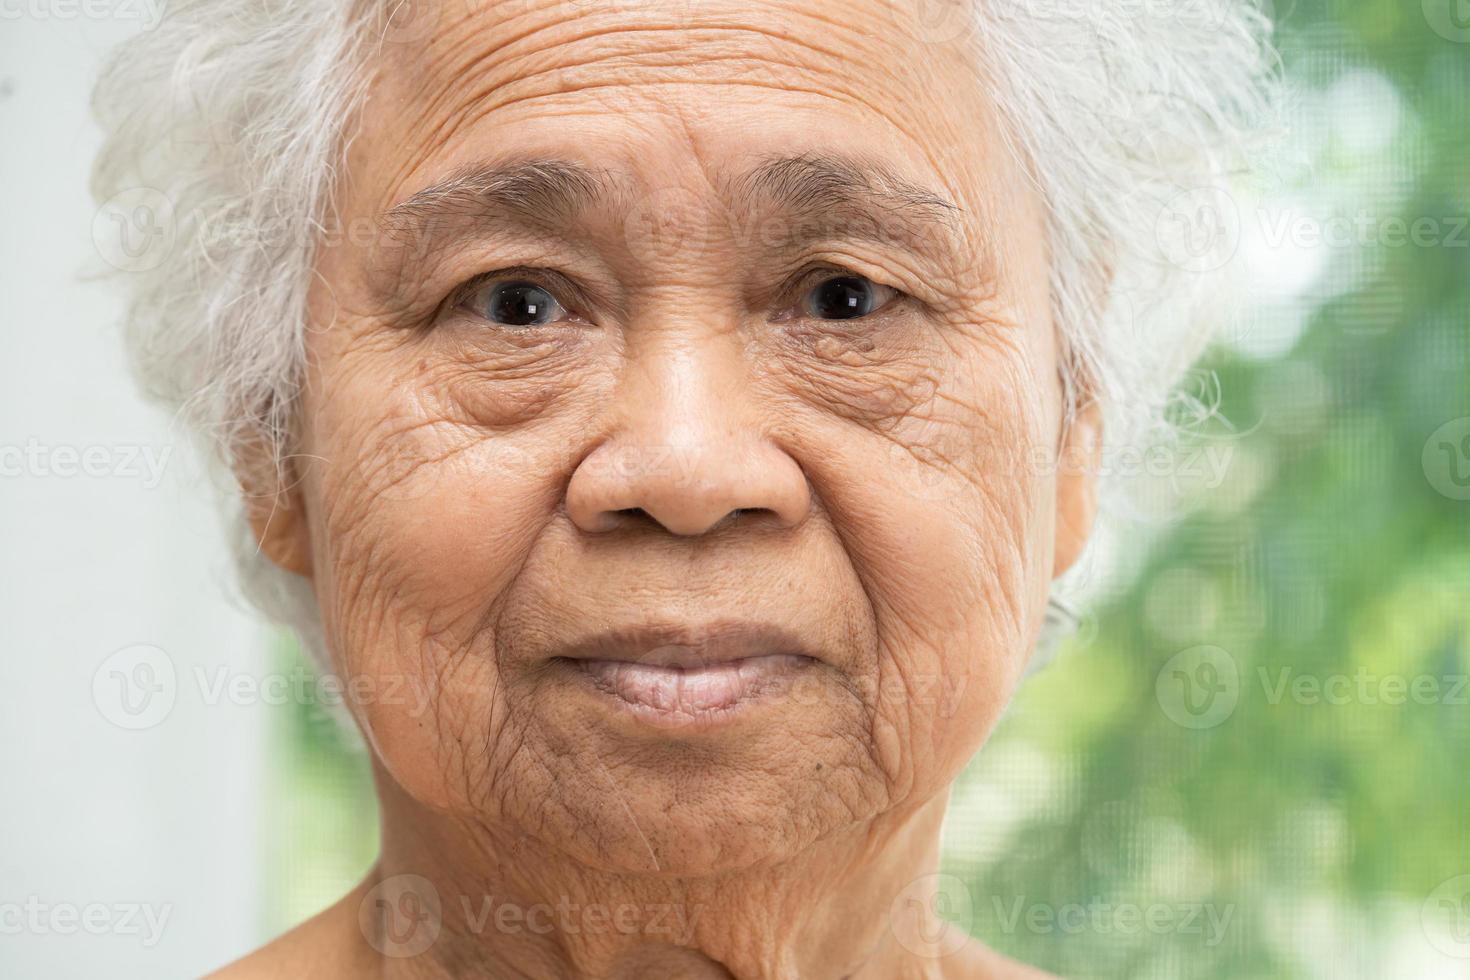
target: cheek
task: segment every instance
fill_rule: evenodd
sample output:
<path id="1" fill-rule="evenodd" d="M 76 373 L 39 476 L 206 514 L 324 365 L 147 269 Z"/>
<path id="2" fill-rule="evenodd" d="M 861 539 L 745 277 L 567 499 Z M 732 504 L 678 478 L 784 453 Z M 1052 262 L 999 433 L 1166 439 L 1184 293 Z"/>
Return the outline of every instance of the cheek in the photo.
<path id="1" fill-rule="evenodd" d="M 543 411 L 556 391 L 542 384 L 535 399 L 522 394 L 525 387 L 486 377 L 484 366 L 466 368 L 458 359 L 429 361 L 406 350 L 365 352 L 341 358 L 317 378 L 305 414 L 314 423 L 304 446 L 311 463 L 305 474 L 314 555 L 315 583 L 328 643 L 345 678 L 359 678 L 364 691 L 399 691 L 400 696 L 355 699 L 355 714 L 386 770 L 413 795 L 431 805 L 453 807 L 470 793 L 506 716 L 497 675 L 494 623 L 500 612 L 498 603 L 557 508 L 580 422 L 573 413 Z"/>
<path id="2" fill-rule="evenodd" d="M 1047 468 L 1035 465 L 1051 442 L 1055 416 L 1041 359 L 1025 345 L 986 342 L 961 357 L 935 356 L 929 369 L 887 367 L 894 383 L 883 388 L 903 396 L 878 400 L 854 379 L 836 387 L 862 392 L 870 404 L 903 404 L 902 413 L 868 418 L 861 424 L 827 418 L 803 437 L 825 450 L 809 454 L 808 472 L 874 609 L 880 649 L 871 679 L 874 749 L 898 792 L 923 795 L 953 778 L 991 729 L 1020 679 L 1041 621 L 1050 580 L 1053 486 Z"/>

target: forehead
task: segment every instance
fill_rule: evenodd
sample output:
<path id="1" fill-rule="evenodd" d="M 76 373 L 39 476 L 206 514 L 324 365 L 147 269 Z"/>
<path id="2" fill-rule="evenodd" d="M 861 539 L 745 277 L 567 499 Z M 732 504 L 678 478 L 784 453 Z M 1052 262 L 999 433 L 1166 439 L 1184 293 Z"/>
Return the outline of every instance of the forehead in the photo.
<path id="1" fill-rule="evenodd" d="M 647 191 L 672 186 L 711 185 L 775 156 L 819 154 L 870 160 L 969 209 L 994 188 L 994 175 L 1005 170 L 992 107 L 980 81 L 972 29 L 952 22 L 937 30 L 917 0 L 444 0 L 387 32 L 373 56 L 374 73 L 354 155 L 354 183 L 374 210 L 390 208 L 447 175 L 492 158 L 571 160 L 628 174 Z"/>

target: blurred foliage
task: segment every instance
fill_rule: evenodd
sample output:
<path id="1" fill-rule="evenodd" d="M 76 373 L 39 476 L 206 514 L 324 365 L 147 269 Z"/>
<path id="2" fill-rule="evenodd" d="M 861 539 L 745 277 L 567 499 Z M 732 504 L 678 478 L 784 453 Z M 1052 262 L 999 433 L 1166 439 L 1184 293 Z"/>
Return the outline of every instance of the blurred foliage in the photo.
<path id="1" fill-rule="evenodd" d="M 1281 248 L 1261 254 L 1267 284 L 1209 360 L 1228 430 L 1199 437 L 1229 452 L 1220 482 L 1191 491 L 1187 508 L 1169 515 L 1105 514 L 1134 555 L 1103 577 L 1078 637 L 1031 681 L 957 787 L 946 831 L 946 913 L 1004 952 L 1068 977 L 1470 977 L 1470 961 L 1444 954 L 1458 935 L 1425 904 L 1441 883 L 1470 872 L 1470 691 L 1457 684 L 1470 672 L 1470 505 L 1454 493 L 1470 475 L 1470 444 L 1434 435 L 1470 408 L 1470 19 L 1459 42 L 1430 27 L 1436 9 L 1450 17 L 1455 0 L 1282 0 L 1278 41 L 1295 94 L 1289 138 L 1300 162 L 1267 177 L 1257 205 L 1242 205 L 1245 250 L 1265 225 L 1369 216 L 1352 242 Z M 274 929 L 296 922 L 350 889 L 374 857 L 376 816 L 365 760 L 316 708 L 300 707 L 280 725 L 270 816 L 277 887 L 267 919 Z M 1408 228 L 1421 217 L 1434 221 L 1435 242 L 1395 241 L 1397 219 Z"/>
<path id="2" fill-rule="evenodd" d="M 1294 90 L 1289 142 L 1300 163 L 1265 181 L 1259 207 L 1242 203 L 1244 238 L 1297 221 L 1369 218 L 1350 240 L 1263 252 L 1267 285 L 1209 360 L 1232 436 L 1195 440 L 1230 453 L 1222 483 L 1193 493 L 1188 510 L 1159 525 L 1128 529 L 1130 514 L 1111 514 L 1131 540 L 1150 540 L 1147 556 L 1108 584 L 1070 648 L 1023 689 L 1014 708 L 959 786 L 946 835 L 947 870 L 966 883 L 949 912 L 998 949 L 1068 977 L 1470 977 L 1470 938 L 1426 904 L 1442 883 L 1470 872 L 1470 689 L 1470 501 L 1454 496 L 1470 477 L 1470 365 L 1470 19 L 1459 44 L 1430 28 L 1435 1 L 1300 2 L 1282 11 L 1277 40 Z M 1156 909 L 1156 929 L 1118 917 L 1123 904 Z M 1211 717 L 1179 713 L 1186 692 L 1199 708 L 1216 698 Z M 1400 231 L 1427 217 L 1417 246 Z M 1016 918 L 1017 899 L 1036 919 Z"/>
<path id="3" fill-rule="evenodd" d="M 289 698 L 278 714 L 268 750 L 272 780 L 267 793 L 267 866 L 270 885 L 264 917 L 265 932 L 273 936 L 289 929 L 337 901 L 360 881 L 377 857 L 377 808 L 366 754 L 359 737 L 344 727 L 344 716 L 326 698 Z M 276 652 L 278 672 L 287 678 L 311 671 L 294 639 L 283 637 Z"/>

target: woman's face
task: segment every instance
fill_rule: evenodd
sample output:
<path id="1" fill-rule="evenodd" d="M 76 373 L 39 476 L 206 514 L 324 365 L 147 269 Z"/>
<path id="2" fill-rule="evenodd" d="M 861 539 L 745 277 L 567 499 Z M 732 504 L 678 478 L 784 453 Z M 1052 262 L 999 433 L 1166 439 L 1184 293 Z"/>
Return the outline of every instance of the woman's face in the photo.
<path id="1" fill-rule="evenodd" d="M 354 708 L 384 772 L 421 803 L 493 833 L 531 837 L 584 863 L 612 870 L 713 871 L 779 858 L 849 827 L 880 827 L 940 795 L 990 730 L 1016 685 L 1038 631 L 1050 581 L 1079 549 L 1089 513 L 1087 480 L 1041 465 L 1092 428 L 1064 427 L 1040 206 L 1008 155 L 960 20 L 877 0 L 454 3 L 389 31 L 338 189 L 341 222 L 318 258 L 294 495 L 262 535 L 275 557 L 312 575 L 337 667 L 369 694 Z"/>

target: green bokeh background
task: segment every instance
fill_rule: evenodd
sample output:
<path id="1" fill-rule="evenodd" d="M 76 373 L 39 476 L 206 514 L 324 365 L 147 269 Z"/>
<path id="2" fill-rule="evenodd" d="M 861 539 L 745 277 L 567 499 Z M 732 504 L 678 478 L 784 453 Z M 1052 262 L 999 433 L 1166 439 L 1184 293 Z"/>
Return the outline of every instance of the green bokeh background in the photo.
<path id="1" fill-rule="evenodd" d="M 1070 978 L 1470 977 L 1470 897 L 1470 797 L 1470 408 L 1470 5 L 1460 0 L 1281 0 L 1277 41 L 1292 90 L 1288 162 L 1255 183 L 1240 204 L 1244 258 L 1282 228 L 1352 229 L 1352 241 L 1297 245 L 1259 256 L 1247 309 L 1207 360 L 1221 412 L 1193 443 L 1227 461 L 1221 480 L 1194 480 L 1172 508 L 1110 508 L 1106 516 L 1124 555 L 1099 570 L 1079 632 L 1030 682 L 956 788 L 947 829 L 943 911 L 1000 950 Z M 269 929 L 282 930 L 342 896 L 371 864 L 377 842 L 373 796 L 363 756 L 318 710 L 301 704 L 278 716 L 271 749 Z M 294 647 L 282 641 L 282 666 L 299 663 Z"/>

